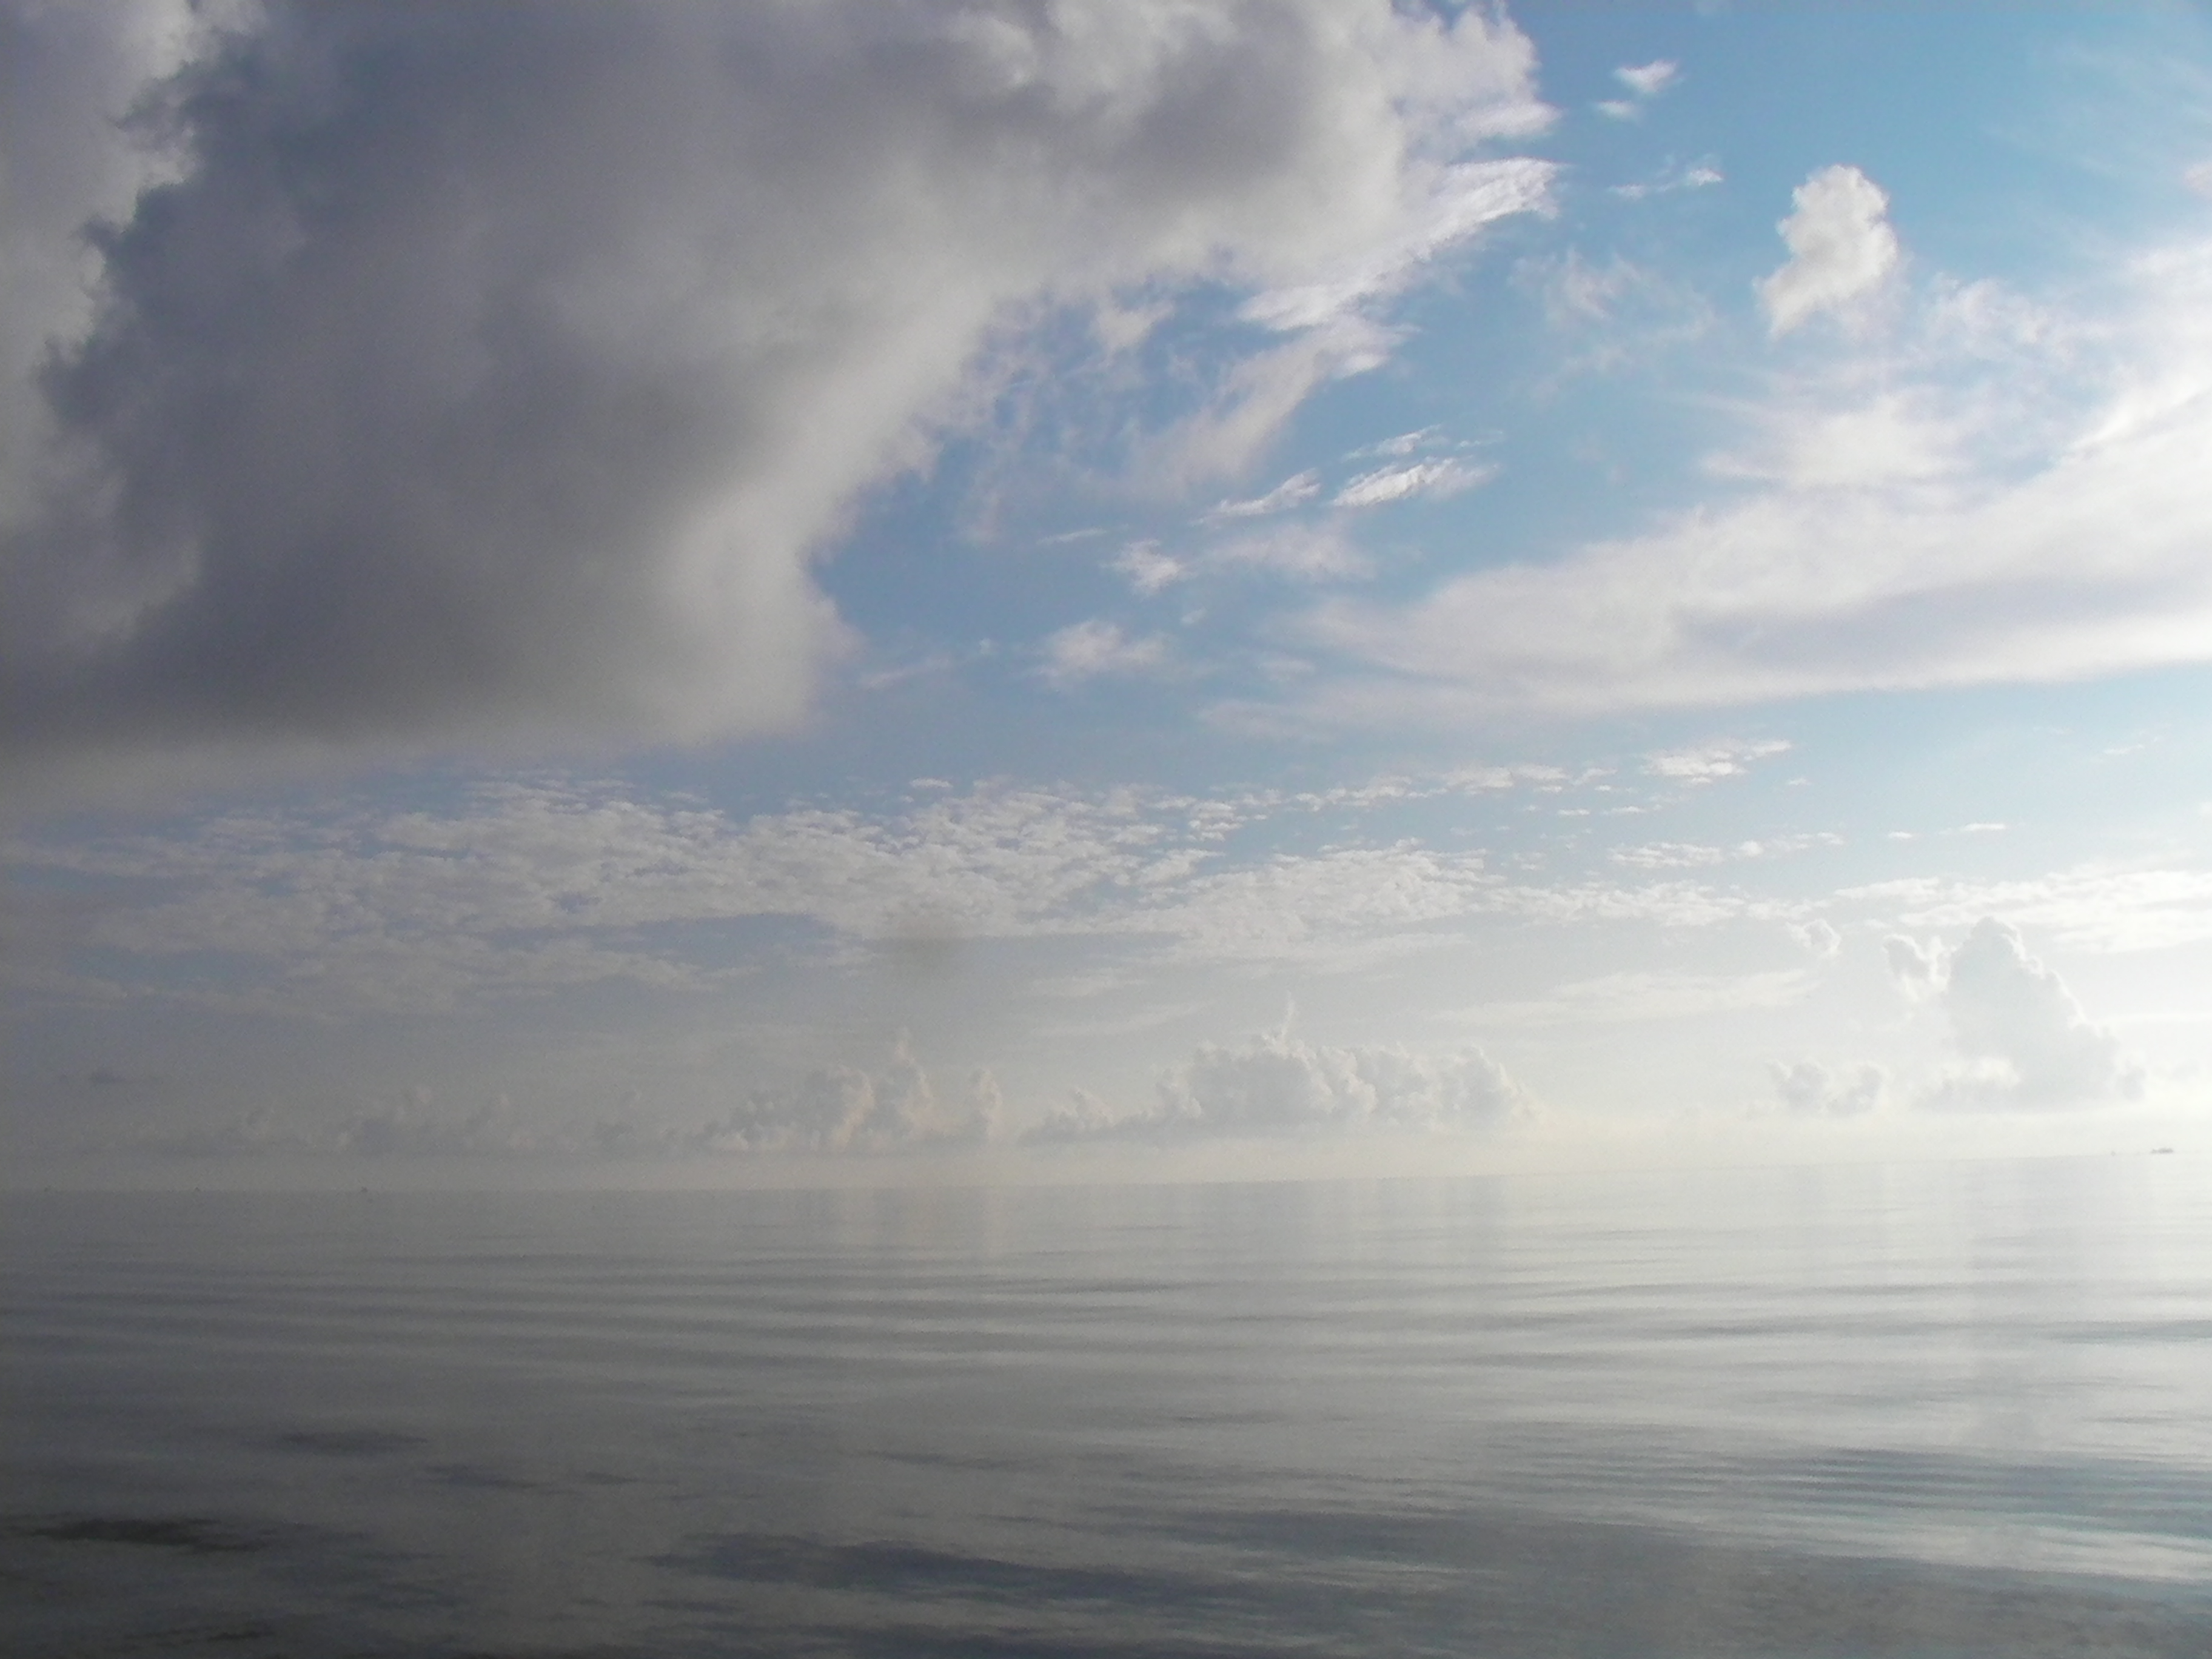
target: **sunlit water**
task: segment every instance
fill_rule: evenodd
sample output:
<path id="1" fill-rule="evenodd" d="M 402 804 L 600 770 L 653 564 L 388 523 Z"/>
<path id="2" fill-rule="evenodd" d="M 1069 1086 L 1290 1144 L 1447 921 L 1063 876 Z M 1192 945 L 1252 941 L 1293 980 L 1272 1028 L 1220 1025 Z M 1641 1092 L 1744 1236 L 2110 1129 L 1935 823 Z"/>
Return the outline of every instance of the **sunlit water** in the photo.
<path id="1" fill-rule="evenodd" d="M 1639 1176 L 986 1193 L 10 1197 L 6 1237 L 6 1467 L 0 1519 L 0 1601 L 10 1654 L 430 1655 L 2207 1655 L 2212 1649 L 2212 1207 L 2191 1159 L 2087 1161 Z"/>

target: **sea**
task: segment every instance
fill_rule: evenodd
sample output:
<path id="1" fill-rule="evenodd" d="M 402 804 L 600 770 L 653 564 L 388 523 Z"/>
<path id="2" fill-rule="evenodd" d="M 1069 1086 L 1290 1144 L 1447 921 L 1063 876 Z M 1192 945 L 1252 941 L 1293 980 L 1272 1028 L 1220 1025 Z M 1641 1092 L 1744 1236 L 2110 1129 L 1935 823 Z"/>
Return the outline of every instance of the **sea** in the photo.
<path id="1" fill-rule="evenodd" d="M 1333 1182 L 741 1192 L 7 1194 L 0 1280 L 0 1648 L 15 1659 L 137 1656 L 1965 1656 L 2212 1655 L 2212 1169 L 2198 1158 L 2138 1155 L 2078 1159 Z"/>

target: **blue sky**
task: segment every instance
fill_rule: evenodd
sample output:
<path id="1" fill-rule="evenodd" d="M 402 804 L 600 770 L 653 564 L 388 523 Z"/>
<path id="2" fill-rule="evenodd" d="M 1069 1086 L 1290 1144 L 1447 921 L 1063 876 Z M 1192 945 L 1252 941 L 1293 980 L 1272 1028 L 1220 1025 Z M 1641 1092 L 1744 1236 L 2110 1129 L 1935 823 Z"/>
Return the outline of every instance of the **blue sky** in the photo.
<path id="1" fill-rule="evenodd" d="M 1364 9 L 1282 5 L 701 9 L 9 8 L 7 271 L 0 526 L 9 571 L 8 1139 L 37 1179 L 820 1180 L 1386 1169 L 2129 1149 L 2189 1138 L 2212 1097 L 2212 21 L 2197 7 Z"/>

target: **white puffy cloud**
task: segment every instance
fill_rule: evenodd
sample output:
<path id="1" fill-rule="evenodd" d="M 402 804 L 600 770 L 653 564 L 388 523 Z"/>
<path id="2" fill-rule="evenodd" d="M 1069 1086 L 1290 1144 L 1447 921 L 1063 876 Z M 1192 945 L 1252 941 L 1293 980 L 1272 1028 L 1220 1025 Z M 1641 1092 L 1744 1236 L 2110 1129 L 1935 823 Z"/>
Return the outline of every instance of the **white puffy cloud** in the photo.
<path id="1" fill-rule="evenodd" d="M 688 1138 L 697 1150 L 718 1152 L 880 1153 L 977 1145 L 988 1138 L 1004 1110 L 998 1085 L 988 1070 L 975 1071 L 957 1098 L 943 1100 L 902 1037 L 880 1073 L 842 1065 L 817 1070 L 787 1089 L 757 1091 Z"/>
<path id="2" fill-rule="evenodd" d="M 1815 917 L 1802 922 L 1790 924 L 1788 930 L 1793 939 L 1815 960 L 1825 962 L 1833 960 L 1840 951 L 1844 937 L 1833 925 L 1824 918 Z"/>
<path id="3" fill-rule="evenodd" d="M 1985 916 L 1949 955 L 1942 1001 L 1955 1042 L 1968 1065 L 1940 1081 L 1926 1097 L 1929 1104 L 1945 1107 L 2067 1107 L 2134 1097 L 2142 1090 L 2142 1070 L 2126 1059 L 2113 1032 L 2090 1022 L 2057 975 L 2027 951 L 2018 933 L 2006 923 Z"/>
<path id="4" fill-rule="evenodd" d="M 1785 334 L 1820 313 L 1838 311 L 1875 290 L 1899 264 L 1899 243 L 1887 218 L 1888 198 L 1884 191 L 1856 167 L 1837 164 L 1814 173 L 1792 195 L 1796 210 L 1777 226 L 1791 254 L 1790 261 L 1759 283 L 1758 291 L 1774 335 Z"/>
<path id="5" fill-rule="evenodd" d="M 1285 1030 L 1261 1036 L 1237 1047 L 1207 1043 L 1161 1080 L 1158 1104 L 1151 1109 L 1117 1116 L 1094 1097 L 1081 1094 L 1025 1137 L 1037 1142 L 1097 1139 L 1179 1140 L 1293 1135 L 1379 1129 L 1449 1130 L 1488 1127 L 1528 1113 L 1531 1103 L 1504 1068 L 1477 1048 L 1431 1055 L 1389 1047 L 1309 1046 Z"/>
<path id="6" fill-rule="evenodd" d="M 1289 337 L 1232 372 L 1187 471 L 1240 462 L 1321 379 L 1380 362 L 1395 338 L 1370 312 L 1497 216 L 1542 206 L 1550 172 L 1538 161 L 1468 160 L 1468 146 L 1540 124 L 1528 43 L 1501 19 L 1302 0 L 1168 3 L 460 8 L 272 3 L 223 11 L 9 5 L 9 98 L 0 429 L 10 458 L 0 520 L 9 599 L 0 659 L 18 759 L 162 750 L 708 735 L 788 726 L 845 634 L 809 574 L 866 485 L 927 458 L 993 334 L 1059 308 L 1211 282 L 1256 295 L 1249 315 Z M 101 125 L 134 102 L 133 151 Z M 88 300 L 79 227 L 97 217 Z"/>
<path id="7" fill-rule="evenodd" d="M 1885 958 L 1895 981 L 1909 995 L 1918 996 L 1936 994 L 1943 985 L 1947 955 L 1940 940 L 1922 941 L 1903 935 L 1891 935 L 1882 941 Z"/>

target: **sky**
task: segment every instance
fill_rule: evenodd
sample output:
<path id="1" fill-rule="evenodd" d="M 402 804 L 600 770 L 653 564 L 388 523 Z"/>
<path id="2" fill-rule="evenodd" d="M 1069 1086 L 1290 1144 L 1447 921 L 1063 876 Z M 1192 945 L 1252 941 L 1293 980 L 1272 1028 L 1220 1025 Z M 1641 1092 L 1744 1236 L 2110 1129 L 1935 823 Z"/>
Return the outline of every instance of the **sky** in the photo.
<path id="1" fill-rule="evenodd" d="M 1440 7 L 1324 1 L 487 6 L 0 4 L 0 525 L 8 1179 L 18 1182 L 796 1182 L 1205 1176 L 2130 1151 L 2203 1139 L 2212 1090 L 2212 12 L 2189 5 Z"/>

